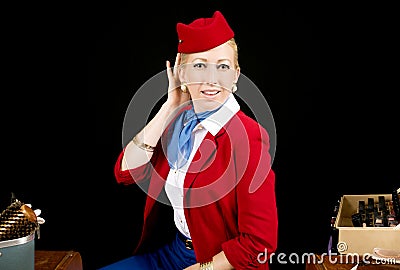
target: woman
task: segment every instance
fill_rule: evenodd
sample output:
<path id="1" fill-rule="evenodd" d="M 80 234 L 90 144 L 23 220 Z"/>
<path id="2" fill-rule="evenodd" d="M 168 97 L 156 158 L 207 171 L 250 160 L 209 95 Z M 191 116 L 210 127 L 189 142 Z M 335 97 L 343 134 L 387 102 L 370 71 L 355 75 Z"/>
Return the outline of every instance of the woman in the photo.
<path id="1" fill-rule="evenodd" d="M 127 185 L 135 183 L 148 183 L 142 235 L 133 256 L 105 267 L 107 269 L 268 269 L 268 258 L 277 248 L 277 213 L 275 195 L 275 175 L 271 167 L 271 157 L 269 153 L 269 137 L 265 129 L 254 120 L 244 114 L 235 98 L 236 83 L 240 75 L 237 47 L 232 30 L 221 12 L 216 11 L 211 18 L 199 18 L 189 24 L 177 23 L 178 51 L 173 68 L 166 62 L 169 86 L 167 99 L 153 119 L 143 128 L 121 152 L 115 165 L 115 175 L 117 182 Z M 170 234 L 174 233 L 168 244 L 154 248 L 154 236 Z M 165 196 L 173 207 L 166 207 L 161 198 Z M 174 231 L 168 228 L 169 221 L 174 224 Z M 163 225 L 154 229 L 157 223 Z"/>

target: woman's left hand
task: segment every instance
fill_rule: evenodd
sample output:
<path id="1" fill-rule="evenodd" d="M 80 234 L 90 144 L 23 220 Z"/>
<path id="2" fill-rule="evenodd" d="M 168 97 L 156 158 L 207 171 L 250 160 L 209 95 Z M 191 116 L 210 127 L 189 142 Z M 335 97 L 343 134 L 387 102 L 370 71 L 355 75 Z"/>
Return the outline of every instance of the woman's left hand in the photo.
<path id="1" fill-rule="evenodd" d="M 190 266 L 184 269 L 185 270 L 199 270 L 200 268 L 200 264 L 198 263 L 195 264 Z"/>

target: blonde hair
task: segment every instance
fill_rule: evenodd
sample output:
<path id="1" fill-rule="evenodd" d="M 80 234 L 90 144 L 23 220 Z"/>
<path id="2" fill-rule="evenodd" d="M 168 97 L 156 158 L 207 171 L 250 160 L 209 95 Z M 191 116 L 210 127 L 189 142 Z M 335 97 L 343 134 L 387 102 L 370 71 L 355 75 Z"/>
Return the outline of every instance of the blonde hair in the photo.
<path id="1" fill-rule="evenodd" d="M 229 45 L 233 48 L 234 52 L 234 65 L 235 69 L 238 68 L 239 68 L 238 55 L 238 47 L 236 42 L 234 38 L 231 38 L 231 39 L 227 41 L 228 45 Z M 181 64 L 183 64 L 187 63 L 188 54 L 182 53 L 181 54 Z"/>

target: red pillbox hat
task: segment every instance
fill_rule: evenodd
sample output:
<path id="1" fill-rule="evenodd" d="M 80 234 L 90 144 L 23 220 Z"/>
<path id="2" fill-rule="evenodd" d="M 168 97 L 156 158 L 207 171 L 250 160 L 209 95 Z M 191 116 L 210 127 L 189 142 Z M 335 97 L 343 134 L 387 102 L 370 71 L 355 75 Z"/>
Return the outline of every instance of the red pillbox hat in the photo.
<path id="1" fill-rule="evenodd" d="M 177 23 L 177 30 L 179 42 L 178 45 L 178 53 L 193 53 L 205 51 L 209 50 L 222 44 L 235 36 L 233 31 L 220 11 L 215 11 L 211 18 L 199 18 L 190 23 L 191 24 Z"/>

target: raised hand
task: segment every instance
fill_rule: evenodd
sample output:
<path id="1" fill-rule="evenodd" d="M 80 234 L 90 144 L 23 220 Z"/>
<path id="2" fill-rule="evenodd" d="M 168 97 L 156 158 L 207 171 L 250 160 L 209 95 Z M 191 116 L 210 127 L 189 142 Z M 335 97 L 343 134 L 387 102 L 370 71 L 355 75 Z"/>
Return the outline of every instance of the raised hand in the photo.
<path id="1" fill-rule="evenodd" d="M 188 101 L 190 100 L 190 96 L 189 91 L 185 93 L 181 91 L 180 86 L 181 86 L 181 82 L 179 78 L 178 69 L 179 66 L 181 61 L 181 54 L 179 53 L 178 52 L 175 61 L 174 66 L 172 69 L 170 63 L 167 59 L 166 63 L 167 73 L 169 83 L 168 92 L 168 98 L 166 103 L 173 108 L 176 108 Z"/>

